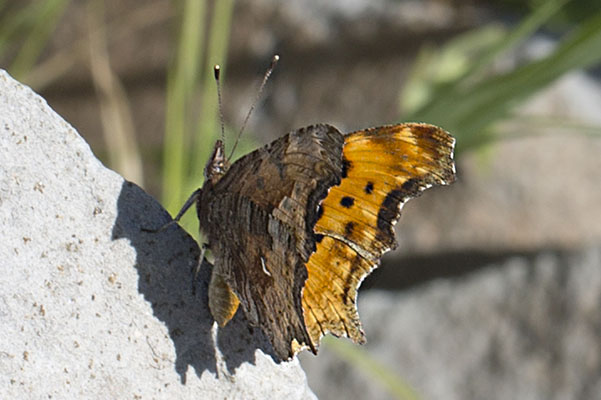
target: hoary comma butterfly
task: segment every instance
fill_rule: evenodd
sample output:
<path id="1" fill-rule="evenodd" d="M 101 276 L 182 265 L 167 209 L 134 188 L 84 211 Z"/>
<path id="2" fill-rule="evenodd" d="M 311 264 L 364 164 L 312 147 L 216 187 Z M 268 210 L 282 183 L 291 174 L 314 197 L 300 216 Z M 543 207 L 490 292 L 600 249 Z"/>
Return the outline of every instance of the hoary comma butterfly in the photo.
<path id="1" fill-rule="evenodd" d="M 241 304 L 246 318 L 266 334 L 278 358 L 288 359 L 305 347 L 316 353 L 322 336 L 329 332 L 337 336 L 346 336 L 356 343 L 364 343 L 365 339 L 356 307 L 357 290 L 363 279 L 378 265 L 383 254 L 396 247 L 393 227 L 399 218 L 402 205 L 431 186 L 451 184 L 455 178 L 453 155 L 455 139 L 437 126 L 418 123 L 405 123 L 360 130 L 345 135 L 331 125 L 318 124 L 295 130 L 230 164 L 225 156 L 223 141 L 218 141 L 204 171 L 205 183 L 189 199 L 182 212 L 195 202 L 201 230 L 214 259 L 209 291 L 209 305 L 212 315 L 220 326 L 227 324 Z"/>

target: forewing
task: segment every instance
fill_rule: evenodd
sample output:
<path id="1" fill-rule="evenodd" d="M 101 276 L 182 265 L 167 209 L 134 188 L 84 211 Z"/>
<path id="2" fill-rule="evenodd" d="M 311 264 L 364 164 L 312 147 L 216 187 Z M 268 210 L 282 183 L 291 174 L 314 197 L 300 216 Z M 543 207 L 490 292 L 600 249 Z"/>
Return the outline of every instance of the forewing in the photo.
<path id="1" fill-rule="evenodd" d="M 399 218 L 402 205 L 409 199 L 431 186 L 449 184 L 455 179 L 453 157 L 454 139 L 445 131 L 432 125 L 420 124 L 402 124 L 369 129 L 350 133 L 344 137 L 342 179 L 339 185 L 332 187 L 320 207 L 318 220 L 314 229 L 316 233 L 324 236 L 307 263 L 308 277 L 303 294 L 303 306 L 306 325 L 315 348 L 319 344 L 319 340 L 326 332 L 349 337 L 356 342 L 363 342 L 364 338 L 355 304 L 357 290 L 364 277 L 378 264 L 383 253 L 396 246 L 393 227 Z"/>

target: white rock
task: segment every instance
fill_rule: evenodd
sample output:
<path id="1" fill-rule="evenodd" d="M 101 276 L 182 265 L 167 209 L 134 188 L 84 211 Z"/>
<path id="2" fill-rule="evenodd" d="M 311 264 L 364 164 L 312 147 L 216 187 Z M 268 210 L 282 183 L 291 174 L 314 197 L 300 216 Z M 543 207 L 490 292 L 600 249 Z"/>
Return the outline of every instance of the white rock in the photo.
<path id="1" fill-rule="evenodd" d="M 140 227 L 157 227 L 169 219 L 167 213 L 153 198 L 100 163 L 77 132 L 50 108 L 41 98 L 0 70 L 0 219 L 3 232 L 0 244 L 0 398 L 259 398 L 314 399 L 298 361 L 276 363 L 271 359 L 269 346 L 260 332 L 251 333 L 240 314 L 226 328 L 219 331 L 216 346 L 206 302 L 207 270 L 203 270 L 196 296 L 191 293 L 191 272 L 199 253 L 197 243 L 182 230 L 174 227 L 159 234 L 142 233 Z"/>

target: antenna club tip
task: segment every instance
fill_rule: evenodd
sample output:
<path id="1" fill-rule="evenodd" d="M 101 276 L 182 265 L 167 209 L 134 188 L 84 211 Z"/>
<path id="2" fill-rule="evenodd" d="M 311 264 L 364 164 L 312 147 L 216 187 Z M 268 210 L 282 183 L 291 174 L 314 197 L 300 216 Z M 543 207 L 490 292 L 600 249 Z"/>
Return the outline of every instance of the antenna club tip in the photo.
<path id="1" fill-rule="evenodd" d="M 272 64 L 274 64 L 278 62 L 280 58 L 281 57 L 277 54 L 275 54 L 272 59 Z"/>
<path id="2" fill-rule="evenodd" d="M 220 71 L 221 67 L 217 64 L 216 64 L 213 69 L 214 69 L 214 75 L 216 80 L 219 80 L 220 75 Z"/>

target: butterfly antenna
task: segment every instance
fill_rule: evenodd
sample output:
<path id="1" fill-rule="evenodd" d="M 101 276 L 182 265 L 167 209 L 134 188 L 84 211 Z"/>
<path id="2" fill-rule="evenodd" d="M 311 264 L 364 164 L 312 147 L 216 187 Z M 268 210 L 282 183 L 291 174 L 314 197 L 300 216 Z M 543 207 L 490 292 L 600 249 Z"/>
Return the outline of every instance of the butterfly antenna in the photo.
<path id="1" fill-rule="evenodd" d="M 220 67 L 218 64 L 214 66 L 214 77 L 216 82 L 218 99 L 218 106 L 220 119 L 221 131 L 221 139 L 222 143 L 226 143 L 225 142 L 224 122 L 223 111 L 220 80 Z"/>
<path id="2" fill-rule="evenodd" d="M 261 84 L 254 100 L 244 120 L 233 147 L 231 151 L 230 155 L 227 160 L 229 162 L 234 153 L 241 136 L 251 115 L 259 100 L 263 90 L 279 59 L 279 55 L 274 55 L 271 63 L 265 73 Z"/>

